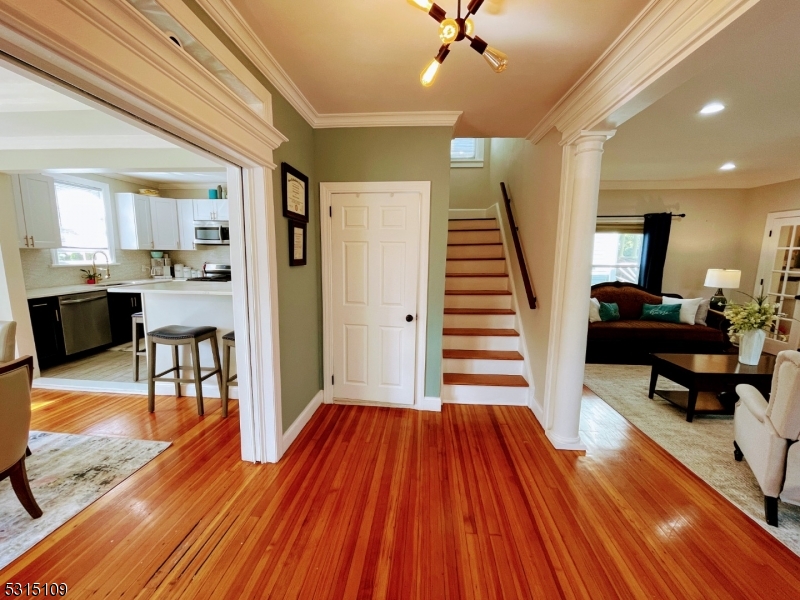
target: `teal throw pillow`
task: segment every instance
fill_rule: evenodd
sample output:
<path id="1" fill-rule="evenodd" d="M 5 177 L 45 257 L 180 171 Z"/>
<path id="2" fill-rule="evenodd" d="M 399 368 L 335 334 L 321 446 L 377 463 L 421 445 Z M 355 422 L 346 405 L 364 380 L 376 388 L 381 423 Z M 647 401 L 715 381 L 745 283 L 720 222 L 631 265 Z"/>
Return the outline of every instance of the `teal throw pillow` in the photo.
<path id="1" fill-rule="evenodd" d="M 603 322 L 610 321 L 616 321 L 620 319 L 619 307 L 617 303 L 608 303 L 600 302 L 600 306 L 599 311 L 600 317 Z"/>
<path id="2" fill-rule="evenodd" d="M 659 304 L 659 305 L 644 304 L 643 309 L 642 320 L 659 321 L 673 323 L 680 323 L 680 304 L 670 305 Z"/>

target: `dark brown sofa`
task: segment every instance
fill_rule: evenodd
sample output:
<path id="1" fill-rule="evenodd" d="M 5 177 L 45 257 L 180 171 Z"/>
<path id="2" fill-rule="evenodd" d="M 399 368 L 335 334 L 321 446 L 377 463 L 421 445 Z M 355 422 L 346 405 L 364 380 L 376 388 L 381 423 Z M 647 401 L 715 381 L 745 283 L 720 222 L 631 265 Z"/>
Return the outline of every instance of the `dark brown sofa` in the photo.
<path id="1" fill-rule="evenodd" d="M 662 298 L 651 294 L 637 285 L 619 282 L 598 284 L 592 287 L 591 296 L 602 302 L 619 304 L 620 321 L 589 323 L 586 358 L 586 363 L 619 364 L 650 364 L 649 355 L 653 353 L 703 353 L 712 354 L 725 352 L 730 346 L 725 330 L 725 319 L 718 313 L 708 312 L 707 326 L 641 320 L 643 304 L 662 304 Z M 681 298 L 673 293 L 668 296 Z"/>

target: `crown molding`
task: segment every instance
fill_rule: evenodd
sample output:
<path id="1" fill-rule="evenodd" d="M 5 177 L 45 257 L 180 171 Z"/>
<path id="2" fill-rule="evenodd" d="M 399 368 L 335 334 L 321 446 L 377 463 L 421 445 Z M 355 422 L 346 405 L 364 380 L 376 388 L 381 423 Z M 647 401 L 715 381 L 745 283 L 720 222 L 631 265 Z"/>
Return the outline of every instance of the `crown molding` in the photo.
<path id="1" fill-rule="evenodd" d="M 429 111 L 320 114 L 313 106 L 269 51 L 260 39 L 229 0 L 196 0 L 197 3 L 259 70 L 295 110 L 315 129 L 334 128 L 381 127 L 455 126 L 462 113 L 458 111 Z"/>
<path id="2" fill-rule="evenodd" d="M 586 72 L 554 106 L 526 137 L 537 144 L 554 126 L 568 139 L 581 129 L 592 129 L 600 125 L 613 113 L 655 82 L 689 55 L 756 4 L 760 0 L 708 0 L 700 3 L 695 0 L 652 0 Z"/>
<path id="3" fill-rule="evenodd" d="M 680 190 L 723 189 L 752 189 L 796 180 L 800 180 L 800 172 L 785 172 L 780 174 L 764 175 L 749 175 L 744 174 L 732 177 L 724 176 L 712 178 L 673 180 L 600 180 L 600 190 Z"/>
<path id="4" fill-rule="evenodd" d="M 142 134 L 124 134 L 122 135 L 56 135 L 34 136 L 6 136 L 0 135 L 0 150 L 67 150 L 90 149 L 153 149 L 162 148 L 175 149 L 175 145 L 161 138 L 152 135 Z"/>

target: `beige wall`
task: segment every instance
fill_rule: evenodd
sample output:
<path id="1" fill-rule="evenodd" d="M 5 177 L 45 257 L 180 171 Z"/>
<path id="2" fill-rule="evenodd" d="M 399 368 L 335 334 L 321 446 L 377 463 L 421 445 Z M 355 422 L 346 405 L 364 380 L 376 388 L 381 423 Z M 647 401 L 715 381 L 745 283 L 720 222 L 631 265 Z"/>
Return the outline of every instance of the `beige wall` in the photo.
<path id="1" fill-rule="evenodd" d="M 479 168 L 467 167 L 450 168 L 450 209 L 481 209 L 489 207 L 497 201 L 496 194 L 492 193 L 490 174 L 491 164 L 492 140 L 486 138 L 484 150 L 484 166 Z"/>
<path id="2" fill-rule="evenodd" d="M 531 369 L 534 398 L 540 407 L 544 407 L 544 393 L 550 335 L 550 328 L 559 209 L 562 156 L 559 133 L 554 130 L 536 145 L 522 139 L 494 139 L 492 145 L 492 171 L 490 178 L 499 187 L 499 181 L 507 181 L 512 192 L 515 212 L 521 240 L 538 303 L 537 310 L 529 309 L 524 297 L 520 298 L 520 323 L 525 339 L 527 356 Z M 516 290 L 524 290 L 518 263 L 513 252 L 510 258 Z"/>

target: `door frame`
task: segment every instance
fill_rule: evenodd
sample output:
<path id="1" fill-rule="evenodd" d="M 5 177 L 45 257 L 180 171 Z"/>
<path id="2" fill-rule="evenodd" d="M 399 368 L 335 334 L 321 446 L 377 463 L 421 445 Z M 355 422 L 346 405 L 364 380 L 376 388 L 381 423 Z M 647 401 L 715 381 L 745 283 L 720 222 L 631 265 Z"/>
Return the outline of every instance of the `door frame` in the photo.
<path id="1" fill-rule="evenodd" d="M 333 304 L 332 291 L 331 204 L 332 195 L 338 193 L 419 193 L 421 197 L 420 230 L 416 326 L 417 330 L 414 393 L 414 403 L 409 405 L 384 404 L 386 406 L 424 410 L 425 363 L 427 347 L 427 311 L 430 233 L 430 181 L 401 181 L 397 182 L 320 182 L 320 217 L 323 315 L 323 372 L 324 376 L 323 403 L 333 404 L 333 387 L 331 383 L 333 374 L 333 337 L 332 324 Z M 365 404 L 377 406 L 385 406 L 378 402 Z"/>

